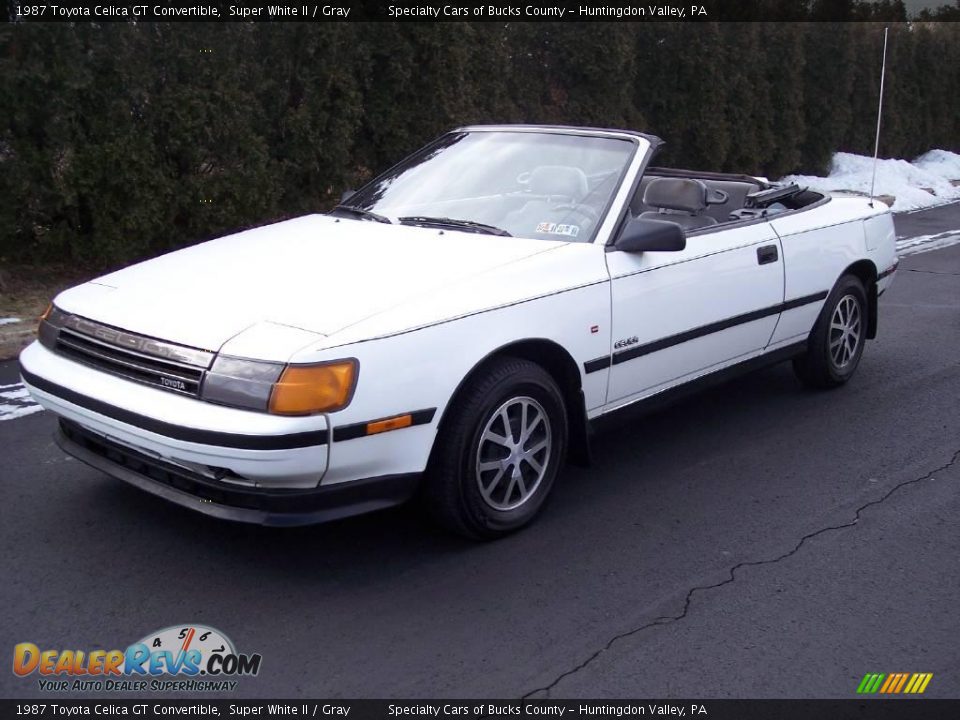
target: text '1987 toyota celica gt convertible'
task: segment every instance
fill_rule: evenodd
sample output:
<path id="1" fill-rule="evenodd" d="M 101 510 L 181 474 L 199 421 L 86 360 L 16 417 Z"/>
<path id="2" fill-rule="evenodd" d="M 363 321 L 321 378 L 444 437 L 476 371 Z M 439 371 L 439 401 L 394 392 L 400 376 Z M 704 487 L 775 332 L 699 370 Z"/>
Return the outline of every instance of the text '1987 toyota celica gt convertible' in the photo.
<path id="1" fill-rule="evenodd" d="M 22 379 L 38 402 L 59 417 L 58 443 L 68 454 L 155 495 L 219 518 L 273 525 L 316 523 L 397 504 L 417 494 L 443 526 L 475 538 L 495 538 L 525 525 L 540 511 L 565 461 L 587 461 L 590 431 L 600 419 L 754 367 L 790 359 L 803 384 L 826 389 L 849 381 L 877 327 L 877 301 L 897 267 L 893 221 L 887 207 L 863 197 L 835 197 L 754 177 L 651 167 L 660 139 L 632 131 L 532 126 L 479 126 L 447 133 L 342 200 L 336 209 L 229 235 L 114 272 L 58 294 L 40 325 L 39 338 L 20 357 Z"/>

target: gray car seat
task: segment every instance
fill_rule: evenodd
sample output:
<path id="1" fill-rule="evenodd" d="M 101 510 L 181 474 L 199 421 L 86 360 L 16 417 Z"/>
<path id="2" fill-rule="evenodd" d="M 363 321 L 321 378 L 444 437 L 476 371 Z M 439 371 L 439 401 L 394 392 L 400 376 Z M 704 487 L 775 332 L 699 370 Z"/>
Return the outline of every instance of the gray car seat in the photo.
<path id="1" fill-rule="evenodd" d="M 726 202 L 720 203 L 711 202 L 706 210 L 705 214 L 716 219 L 719 223 L 728 222 L 732 213 L 743 208 L 747 195 L 760 189 L 759 184 L 739 181 L 706 180 L 705 183 L 710 190 L 724 192 L 727 196 Z"/>
<path id="2" fill-rule="evenodd" d="M 527 182 L 527 192 L 533 195 L 547 196 L 572 202 L 580 201 L 588 192 L 589 184 L 586 175 L 580 168 L 569 166 L 539 166 L 532 171 Z"/>
<path id="3" fill-rule="evenodd" d="M 655 178 L 647 185 L 642 201 L 646 206 L 658 209 L 640 213 L 639 218 L 664 220 L 676 223 L 687 229 L 701 228 L 718 224 L 716 219 L 703 214 L 707 207 L 708 189 L 705 183 L 699 180 L 680 178 Z"/>

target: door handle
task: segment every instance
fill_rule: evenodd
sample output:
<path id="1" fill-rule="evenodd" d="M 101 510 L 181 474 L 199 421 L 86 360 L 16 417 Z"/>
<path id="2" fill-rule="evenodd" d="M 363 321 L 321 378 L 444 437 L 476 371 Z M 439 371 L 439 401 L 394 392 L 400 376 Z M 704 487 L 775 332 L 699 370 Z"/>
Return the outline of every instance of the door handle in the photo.
<path id="1" fill-rule="evenodd" d="M 778 259 L 778 251 L 776 245 L 768 245 L 757 248 L 757 256 L 758 264 L 762 265 L 776 262 Z"/>

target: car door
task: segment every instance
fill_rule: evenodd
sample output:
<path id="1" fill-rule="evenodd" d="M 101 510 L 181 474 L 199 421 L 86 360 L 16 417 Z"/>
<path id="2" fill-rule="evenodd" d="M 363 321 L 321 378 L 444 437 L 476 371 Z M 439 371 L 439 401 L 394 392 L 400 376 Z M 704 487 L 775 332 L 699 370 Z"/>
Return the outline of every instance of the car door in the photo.
<path id="1" fill-rule="evenodd" d="M 688 236 L 685 249 L 673 252 L 607 252 L 606 257 L 611 280 L 612 334 L 607 406 L 620 405 L 760 353 L 769 342 L 776 325 L 784 295 L 784 276 L 779 238 L 767 222 L 698 231 Z"/>

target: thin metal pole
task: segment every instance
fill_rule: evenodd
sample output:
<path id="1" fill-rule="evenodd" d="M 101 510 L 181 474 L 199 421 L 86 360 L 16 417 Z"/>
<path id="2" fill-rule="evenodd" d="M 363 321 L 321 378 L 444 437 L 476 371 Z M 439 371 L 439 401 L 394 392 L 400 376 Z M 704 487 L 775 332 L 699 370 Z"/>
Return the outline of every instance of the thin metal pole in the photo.
<path id="1" fill-rule="evenodd" d="M 878 157 L 881 124 L 883 100 L 886 60 L 887 53 L 888 27 L 885 27 L 884 32 L 883 54 L 880 83 L 880 87 L 875 144 L 874 158 L 871 183 L 870 196 L 870 206 L 873 207 L 874 194 Z"/>

